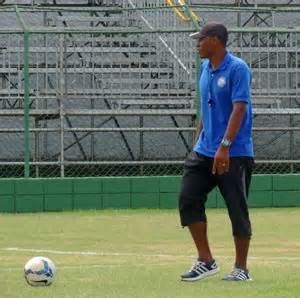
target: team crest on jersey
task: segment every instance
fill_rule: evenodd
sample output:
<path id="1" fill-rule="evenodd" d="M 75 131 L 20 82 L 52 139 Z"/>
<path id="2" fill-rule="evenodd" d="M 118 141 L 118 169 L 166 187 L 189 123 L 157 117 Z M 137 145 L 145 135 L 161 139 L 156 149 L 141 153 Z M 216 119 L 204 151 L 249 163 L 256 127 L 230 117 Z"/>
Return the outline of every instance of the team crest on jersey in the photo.
<path id="1" fill-rule="evenodd" d="M 224 76 L 222 76 L 218 79 L 217 84 L 220 88 L 223 88 L 226 84 L 226 80 Z"/>

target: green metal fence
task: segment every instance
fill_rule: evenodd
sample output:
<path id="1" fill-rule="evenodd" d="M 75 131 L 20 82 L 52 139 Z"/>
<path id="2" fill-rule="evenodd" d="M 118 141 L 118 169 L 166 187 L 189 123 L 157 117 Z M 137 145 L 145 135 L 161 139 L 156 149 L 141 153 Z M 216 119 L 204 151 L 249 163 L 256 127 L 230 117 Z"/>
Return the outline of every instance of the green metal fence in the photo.
<path id="1" fill-rule="evenodd" d="M 181 173 L 184 158 L 192 148 L 197 109 L 197 95 L 196 76 L 197 68 L 195 48 L 189 36 L 195 26 L 191 23 L 183 24 L 169 7 L 141 7 L 131 5 L 124 7 L 76 9 L 27 7 L 12 7 L 0 12 L 3 16 L 14 16 L 16 27 L 0 28 L 0 72 L 1 76 L 0 105 L 0 164 L 2 177 L 108 176 L 161 175 L 175 175 Z M 253 70 L 254 137 L 256 156 L 256 173 L 273 173 L 299 172 L 300 154 L 298 150 L 300 126 L 299 89 L 300 84 L 299 57 L 300 28 L 253 28 L 230 27 L 229 49 L 246 60 Z M 230 13 L 244 13 L 246 11 L 234 9 Z M 200 15 L 199 6 L 192 8 Z"/>

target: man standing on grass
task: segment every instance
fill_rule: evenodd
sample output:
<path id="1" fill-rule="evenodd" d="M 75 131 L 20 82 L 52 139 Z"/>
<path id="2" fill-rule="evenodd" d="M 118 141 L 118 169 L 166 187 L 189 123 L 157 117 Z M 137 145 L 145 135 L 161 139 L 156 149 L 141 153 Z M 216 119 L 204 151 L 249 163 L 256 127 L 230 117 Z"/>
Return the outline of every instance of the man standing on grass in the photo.
<path id="1" fill-rule="evenodd" d="M 198 257 L 191 270 L 181 276 L 182 281 L 195 281 L 216 273 L 220 270 L 213 257 L 209 245 L 207 235 L 207 220 L 205 212 L 205 204 L 208 193 L 218 186 L 226 204 L 231 222 L 236 254 L 233 271 L 222 279 L 229 281 L 247 281 L 251 280 L 247 267 L 247 257 L 251 234 L 251 225 L 248 212 L 247 199 L 253 167 L 252 116 L 252 109 L 250 92 L 251 74 L 248 66 L 244 61 L 227 52 L 226 47 L 228 36 L 227 28 L 222 24 L 212 22 L 203 26 L 200 32 L 195 33 L 190 36 L 196 40 L 199 53 L 201 58 L 208 58 L 202 63 L 199 84 L 201 95 L 201 119 L 197 128 L 195 144 L 193 150 L 185 161 L 179 204 L 180 217 L 182 226 L 188 226 L 198 252 Z"/>

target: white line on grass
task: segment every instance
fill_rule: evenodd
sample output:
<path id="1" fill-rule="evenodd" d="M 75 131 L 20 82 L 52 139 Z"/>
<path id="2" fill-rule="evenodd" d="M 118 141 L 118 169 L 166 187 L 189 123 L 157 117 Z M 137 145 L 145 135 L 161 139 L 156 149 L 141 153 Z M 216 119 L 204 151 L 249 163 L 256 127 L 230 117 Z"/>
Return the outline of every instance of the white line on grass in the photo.
<path id="1" fill-rule="evenodd" d="M 25 252 L 40 253 L 46 253 L 60 255 L 70 255 L 93 256 L 121 256 L 119 257 L 125 256 L 140 257 L 169 258 L 193 258 L 196 256 L 186 255 L 182 255 L 160 254 L 148 254 L 128 253 L 106 252 L 101 252 L 79 251 L 64 251 L 56 250 L 40 249 L 28 248 L 10 247 L 5 248 L 0 248 L 1 251 Z M 262 256 L 250 256 L 248 260 L 257 260 L 280 261 L 300 261 L 300 256 L 289 257 L 287 256 L 274 257 Z M 216 258 L 222 258 L 226 259 L 229 258 L 233 258 L 233 256 L 216 256 Z"/>
<path id="2" fill-rule="evenodd" d="M 96 268 L 113 268 L 125 266 L 128 266 L 128 263 L 124 263 L 126 264 L 91 264 L 81 265 L 63 266 L 58 266 L 56 267 L 60 270 L 84 269 L 89 268 L 87 269 Z M 133 264 L 130 264 L 130 267 L 140 267 L 159 266 L 168 266 L 171 264 L 169 263 L 137 263 Z M 6 272 L 23 271 L 23 269 L 19 267 L 11 267 L 9 268 L 0 268 L 0 272 Z"/>

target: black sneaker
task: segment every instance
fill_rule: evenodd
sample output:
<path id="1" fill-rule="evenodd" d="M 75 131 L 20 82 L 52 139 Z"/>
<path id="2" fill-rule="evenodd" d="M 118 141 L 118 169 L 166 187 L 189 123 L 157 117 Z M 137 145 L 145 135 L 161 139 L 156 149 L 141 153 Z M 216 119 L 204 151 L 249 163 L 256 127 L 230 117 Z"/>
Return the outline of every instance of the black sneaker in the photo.
<path id="1" fill-rule="evenodd" d="M 228 275 L 223 278 L 223 280 L 228 281 L 250 281 L 252 280 L 249 274 L 248 270 L 246 270 L 239 268 L 235 267 Z"/>
<path id="2" fill-rule="evenodd" d="M 219 272 L 220 270 L 215 261 L 216 260 L 211 260 L 211 261 L 207 263 L 202 261 L 198 258 L 194 265 L 191 268 L 188 272 L 181 275 L 181 280 L 184 281 L 196 281 L 215 274 Z"/>

